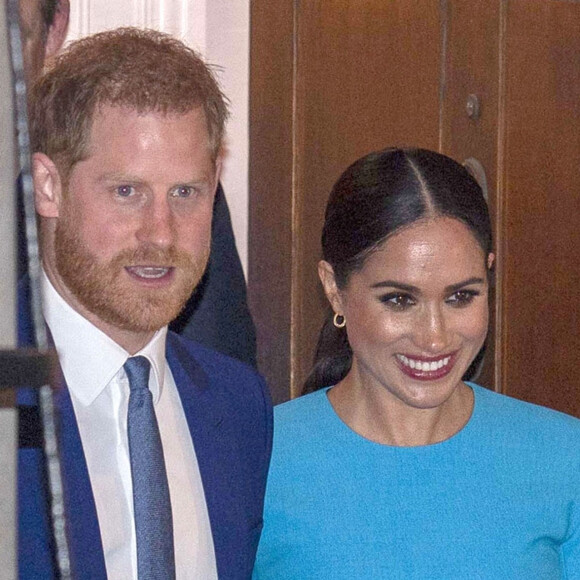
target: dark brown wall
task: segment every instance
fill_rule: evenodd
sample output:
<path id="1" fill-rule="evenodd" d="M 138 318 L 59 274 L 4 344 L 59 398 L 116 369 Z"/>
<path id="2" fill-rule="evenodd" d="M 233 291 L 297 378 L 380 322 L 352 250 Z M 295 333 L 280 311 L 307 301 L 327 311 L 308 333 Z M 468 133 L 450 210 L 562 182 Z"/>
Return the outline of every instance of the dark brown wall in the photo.
<path id="1" fill-rule="evenodd" d="M 580 165 L 580 3 L 571 1 L 513 0 L 508 4 L 505 32 L 505 103 L 502 183 L 504 190 L 503 220 L 504 238 L 504 277 L 502 286 L 504 329 L 502 340 L 502 374 L 507 391 L 519 397 L 580 415 L 580 382 L 578 371 L 580 364 Z"/>
<path id="2" fill-rule="evenodd" d="M 294 46 L 293 3 L 288 1 L 272 2 L 251 2 L 251 20 L 252 24 L 250 89 L 251 95 L 250 128 L 249 266 L 248 271 L 250 304 L 256 325 L 259 348 L 259 365 L 266 376 L 275 400 L 287 398 L 290 373 L 292 272 L 293 256 L 292 247 L 295 234 L 293 230 L 293 167 L 294 149 L 293 140 Z"/>
<path id="3" fill-rule="evenodd" d="M 250 300 L 259 331 L 260 363 L 278 402 L 298 393 L 310 365 L 325 306 L 316 275 L 323 211 L 332 183 L 349 163 L 369 151 L 392 145 L 416 145 L 442 151 L 461 161 L 474 157 L 485 172 L 498 252 L 496 279 L 497 298 L 492 307 L 492 334 L 480 382 L 508 393 L 580 415 L 580 388 L 573 378 L 580 349 L 578 324 L 580 247 L 575 219 L 579 209 L 580 21 L 580 3 L 570 0 L 500 0 L 493 2 L 458 0 L 384 2 L 380 0 L 278 1 L 275 9 L 265 0 L 253 0 L 252 9 L 250 274 L 249 279 Z M 470 95 L 475 95 L 480 106 L 479 116 L 469 116 L 465 106 Z"/>

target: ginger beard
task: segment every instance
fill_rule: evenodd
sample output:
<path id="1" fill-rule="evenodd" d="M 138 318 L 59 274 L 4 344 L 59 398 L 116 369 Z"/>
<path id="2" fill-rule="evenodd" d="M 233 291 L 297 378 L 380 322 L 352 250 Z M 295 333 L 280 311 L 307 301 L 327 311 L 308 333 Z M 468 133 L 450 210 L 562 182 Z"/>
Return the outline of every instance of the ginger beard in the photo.
<path id="1" fill-rule="evenodd" d="M 138 332 L 158 330 L 173 320 L 183 308 L 203 275 L 209 255 L 209 242 L 203 254 L 196 259 L 188 254 L 173 247 L 162 249 L 151 246 L 122 251 L 106 262 L 99 262 L 82 241 L 75 227 L 74 212 L 69 211 L 58 220 L 55 232 L 55 257 L 57 270 L 63 281 L 84 307 L 105 322 L 123 330 Z M 137 265 L 173 267 L 173 280 L 170 287 L 158 288 L 137 287 L 130 280 L 123 268 Z"/>

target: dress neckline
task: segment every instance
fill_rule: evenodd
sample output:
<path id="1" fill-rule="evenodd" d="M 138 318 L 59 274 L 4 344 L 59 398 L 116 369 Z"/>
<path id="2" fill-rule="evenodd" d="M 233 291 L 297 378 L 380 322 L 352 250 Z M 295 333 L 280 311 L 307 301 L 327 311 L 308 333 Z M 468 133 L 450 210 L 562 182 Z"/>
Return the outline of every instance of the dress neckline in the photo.
<path id="1" fill-rule="evenodd" d="M 475 424 L 479 422 L 482 392 L 483 388 L 473 383 L 468 382 L 464 383 L 472 390 L 474 399 L 473 408 L 470 416 L 465 425 L 454 434 L 445 440 L 435 443 L 425 445 L 413 446 L 399 446 L 380 443 L 369 439 L 361 435 L 345 423 L 336 412 L 329 399 L 328 393 L 333 386 L 325 387 L 319 391 L 321 403 L 329 419 L 334 430 L 347 439 L 356 440 L 369 446 L 378 449 L 391 450 L 392 452 L 407 453 L 426 453 L 438 451 L 458 444 L 464 439 L 469 436 L 469 433 L 475 428 Z"/>

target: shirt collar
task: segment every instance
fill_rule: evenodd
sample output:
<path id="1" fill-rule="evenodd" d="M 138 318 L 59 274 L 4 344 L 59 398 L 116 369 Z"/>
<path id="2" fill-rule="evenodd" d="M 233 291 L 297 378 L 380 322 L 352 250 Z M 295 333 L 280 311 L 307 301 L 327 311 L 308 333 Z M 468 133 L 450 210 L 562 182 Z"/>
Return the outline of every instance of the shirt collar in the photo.
<path id="1" fill-rule="evenodd" d="M 41 286 L 43 302 L 43 313 L 52 335 L 63 373 L 69 389 L 83 405 L 88 406 L 94 401 L 116 375 L 129 357 L 129 353 L 70 306 L 60 295 L 43 272 L 41 278 Z M 164 382 L 166 361 L 165 350 L 167 327 L 163 327 L 155 333 L 150 342 L 136 354 L 144 356 L 150 361 L 152 370 L 150 381 L 150 387 L 154 402 L 158 402 Z"/>

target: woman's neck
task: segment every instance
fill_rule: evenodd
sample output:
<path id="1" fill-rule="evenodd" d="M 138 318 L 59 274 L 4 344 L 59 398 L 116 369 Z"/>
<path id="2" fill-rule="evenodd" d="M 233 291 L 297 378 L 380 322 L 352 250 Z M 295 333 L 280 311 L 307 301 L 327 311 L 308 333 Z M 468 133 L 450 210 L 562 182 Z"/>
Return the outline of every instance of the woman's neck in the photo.
<path id="1" fill-rule="evenodd" d="M 342 381 L 328 392 L 329 399 L 336 413 L 351 429 L 363 437 L 378 443 L 393 446 L 420 446 L 438 443 L 450 438 L 462 429 L 471 417 L 474 401 L 473 391 L 461 381 L 446 401 L 434 408 L 418 408 L 411 406 L 397 398 L 384 387 L 376 385 L 372 386 L 363 384 L 352 371 Z"/>

